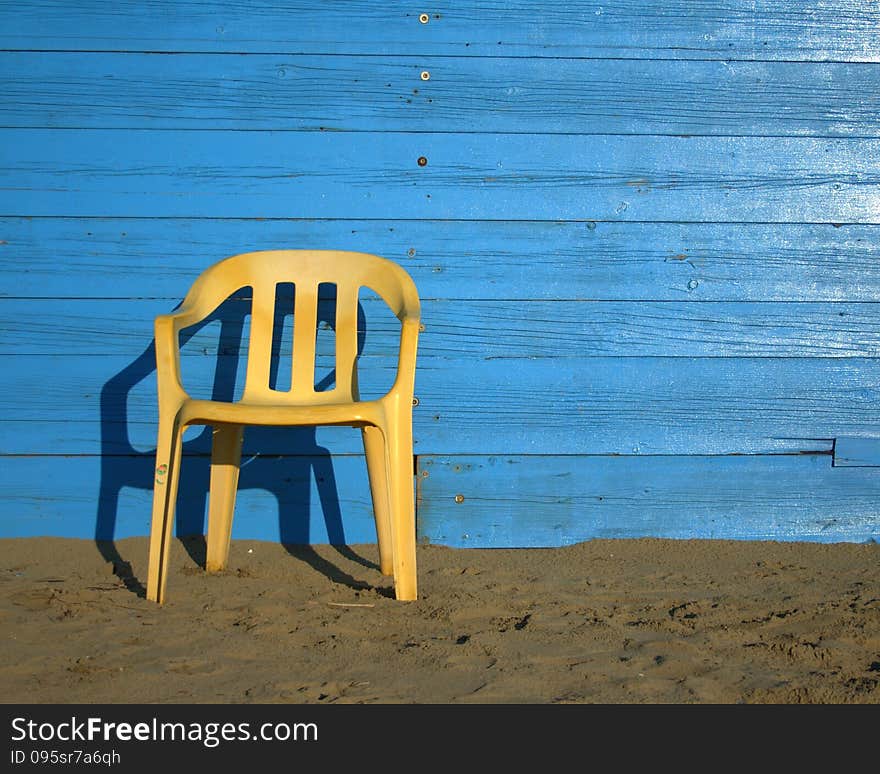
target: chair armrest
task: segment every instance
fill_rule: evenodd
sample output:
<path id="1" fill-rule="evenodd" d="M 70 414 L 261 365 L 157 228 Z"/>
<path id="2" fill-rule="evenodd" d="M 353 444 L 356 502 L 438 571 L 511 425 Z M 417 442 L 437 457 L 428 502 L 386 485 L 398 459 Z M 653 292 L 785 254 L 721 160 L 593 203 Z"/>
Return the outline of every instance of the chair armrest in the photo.
<path id="1" fill-rule="evenodd" d="M 413 393 L 414 385 L 418 336 L 420 328 L 420 317 L 413 315 L 402 317 L 402 324 L 398 358 L 398 366 L 396 378 L 390 392 L 396 392 L 405 390 L 407 394 Z"/>
<path id="2" fill-rule="evenodd" d="M 182 385 L 180 369 L 179 331 L 200 321 L 200 316 L 191 308 L 181 307 L 177 312 L 156 316 L 154 325 L 157 374 L 160 405 L 169 400 L 179 401 L 188 397 Z"/>

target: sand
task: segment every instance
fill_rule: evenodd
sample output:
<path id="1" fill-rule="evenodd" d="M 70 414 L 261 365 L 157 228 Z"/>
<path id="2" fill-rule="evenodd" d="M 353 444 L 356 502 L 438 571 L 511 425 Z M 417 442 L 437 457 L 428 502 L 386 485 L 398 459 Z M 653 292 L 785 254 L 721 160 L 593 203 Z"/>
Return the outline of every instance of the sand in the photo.
<path id="1" fill-rule="evenodd" d="M 420 600 L 403 604 L 390 597 L 391 580 L 379 573 L 375 546 L 305 548 L 253 541 L 234 541 L 227 572 L 209 576 L 203 572 L 204 539 L 174 542 L 167 604 L 159 607 L 143 599 L 148 541 L 142 538 L 120 540 L 114 548 L 83 540 L 37 538 L 0 540 L 0 610 L 3 644 L 0 666 L 0 698 L 11 703 L 880 703 L 880 545 L 713 541 L 597 540 L 555 549 L 482 550 L 419 546 Z"/>

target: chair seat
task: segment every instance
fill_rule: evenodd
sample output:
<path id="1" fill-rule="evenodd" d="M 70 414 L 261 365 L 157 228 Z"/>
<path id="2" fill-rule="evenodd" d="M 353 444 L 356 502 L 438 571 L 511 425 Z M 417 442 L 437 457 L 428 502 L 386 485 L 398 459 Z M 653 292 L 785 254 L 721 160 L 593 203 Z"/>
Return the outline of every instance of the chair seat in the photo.
<path id="1" fill-rule="evenodd" d="M 354 401 L 341 398 L 337 402 L 317 403 L 296 403 L 289 400 L 272 402 L 262 397 L 256 400 L 251 399 L 232 402 L 189 399 L 184 401 L 180 411 L 180 420 L 182 425 L 205 423 L 210 424 L 260 425 L 271 426 L 347 425 L 352 427 L 379 426 L 383 424 L 384 411 L 381 401 Z"/>

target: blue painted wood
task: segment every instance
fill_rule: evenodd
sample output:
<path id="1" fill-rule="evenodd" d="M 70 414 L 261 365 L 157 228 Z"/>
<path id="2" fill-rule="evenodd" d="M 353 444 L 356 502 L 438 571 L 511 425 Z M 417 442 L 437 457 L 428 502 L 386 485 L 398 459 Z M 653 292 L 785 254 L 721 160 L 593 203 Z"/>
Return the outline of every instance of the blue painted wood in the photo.
<path id="1" fill-rule="evenodd" d="M 0 125 L 8 127 L 61 128 L 251 129 L 463 132 L 776 136 L 880 136 L 880 68 L 860 64 L 838 63 L 552 59 L 461 57 L 329 56 L 65 53 L 6 53 L 0 53 Z"/>
<path id="2" fill-rule="evenodd" d="M 880 467 L 880 438 L 874 437 L 840 437 L 835 440 L 833 460 L 835 467 Z"/>
<path id="3" fill-rule="evenodd" d="M 4 491 L 0 537 L 60 536 L 106 540 L 149 534 L 154 460 L 150 455 L 131 456 L 27 457 L 5 458 L 0 466 L 0 483 Z M 281 457 L 246 460 L 241 470 L 232 537 L 279 541 L 285 543 L 375 543 L 376 535 L 364 458 L 321 454 L 311 457 Z M 208 457 L 187 457 L 183 461 L 175 532 L 179 535 L 205 534 L 209 466 Z"/>
<path id="4" fill-rule="evenodd" d="M 420 338 L 419 357 L 480 360 L 603 356 L 638 357 L 880 357 L 880 305 L 873 303 L 614 302 L 428 300 L 421 303 L 425 330 Z M 56 301 L 0 299 L 0 355 L 138 355 L 152 338 L 154 316 L 169 312 L 175 304 L 166 300 L 60 299 Z M 219 353 L 246 356 L 248 344 L 241 320 L 250 314 L 250 299 L 227 303 L 216 315 L 216 321 L 194 330 L 181 349 L 183 356 L 214 357 Z M 361 299 L 362 358 L 396 359 L 400 325 L 382 300 L 366 297 Z M 321 368 L 332 368 L 335 352 L 332 339 L 316 350 Z M 320 328 L 326 329 L 335 323 L 335 306 L 330 300 L 319 307 Z M 280 369 L 289 369 L 292 346 L 282 348 Z"/>
<path id="5" fill-rule="evenodd" d="M 334 248 L 378 253 L 401 263 L 413 276 L 423 299 L 525 299 L 775 301 L 880 301 L 880 228 L 874 225 L 730 224 L 462 221 L 156 219 L 147 217 L 135 219 L 0 218 L 0 272 L 16 281 L 1 284 L 0 297 L 66 298 L 71 297 L 179 299 L 195 278 L 208 265 L 236 252 L 283 247 Z"/>
<path id="6" fill-rule="evenodd" d="M 81 130 L 5 130 L 0 131 L 0 212 L 6 215 L 51 216 L 165 216 L 345 218 L 414 218 L 520 220 L 590 219 L 627 221 L 880 223 L 880 140 L 854 139 L 657 137 L 479 134 L 333 133 Z"/>
<path id="7" fill-rule="evenodd" d="M 109 3 L 99 0 L 31 0 L 26 3 L 0 2 L 0 49 L 82 50 L 319 52 L 437 54 L 694 59 L 747 59 L 879 61 L 880 47 L 875 30 L 880 26 L 880 13 L 874 4 L 851 0 L 803 4 L 774 0 L 627 0 L 592 0 L 569 4 L 508 2 L 501 0 L 449 0 L 421 8 L 403 0 L 348 0 L 344 2 L 318 3 L 296 0 L 280 4 L 271 0 L 253 0 L 245 4 L 231 0 L 155 0 L 149 3 L 125 1 Z M 418 16 L 427 11 L 431 16 L 428 24 L 419 24 Z"/>
<path id="8" fill-rule="evenodd" d="M 875 507 L 880 479 L 877 469 L 832 469 L 829 455 L 753 457 L 504 457 L 468 456 L 420 458 L 418 485 L 419 536 L 422 541 L 461 547 L 558 546 L 593 538 L 650 537 L 842 541 L 860 541 L 879 538 Z M 5 459 L 0 474 L 5 495 L 0 537 L 52 535 L 106 540 L 148 534 L 152 459 L 145 457 L 15 457 Z M 375 538 L 363 459 L 356 457 L 260 459 L 243 466 L 233 531 L 234 537 L 297 543 L 373 543 Z M 199 534 L 204 530 L 207 458 L 185 458 L 178 510 L 177 534 Z"/>
<path id="9" fill-rule="evenodd" d="M 830 453 L 834 437 L 871 435 L 876 430 L 876 406 L 880 396 L 880 359 L 804 358 L 636 358 L 598 357 L 543 359 L 480 360 L 461 358 L 420 358 L 416 379 L 415 442 L 416 454 L 751 454 L 816 451 Z M 4 389 L 0 397 L 0 454 L 128 453 L 153 449 L 155 440 L 156 406 L 153 352 L 145 350 L 142 356 L 17 356 L 4 375 Z M 361 450 L 357 431 L 325 428 L 316 437 L 337 452 Z M 208 358 L 193 380 L 198 394 L 210 395 L 216 363 Z M 250 447 L 265 453 L 294 453 L 284 437 Z M 389 384 L 394 372 L 378 369 L 364 374 L 368 382 Z"/>
<path id="10" fill-rule="evenodd" d="M 146 4 L 42 1 L 0 6 L 0 212 L 0 262 L 8 305 L 0 309 L 0 345 L 8 361 L 0 401 L 0 452 L 5 456 L 3 519 L 15 533 L 34 534 L 35 524 L 107 537 L 146 533 L 155 421 L 154 375 L 148 328 L 155 308 L 175 302 L 203 267 L 239 249 L 312 245 L 384 253 L 411 268 L 426 301 L 415 416 L 417 453 L 474 469 L 422 478 L 420 504 L 425 539 L 454 542 L 467 524 L 491 544 L 526 545 L 596 536 L 761 537 L 776 539 L 866 539 L 876 535 L 876 469 L 830 465 L 866 460 L 863 438 L 876 436 L 878 368 L 875 310 L 878 286 L 876 226 L 880 213 L 877 117 L 878 10 L 849 0 L 802 8 L 770 0 L 520 6 L 473 0 L 430 9 L 361 0 L 333 4 L 166 0 Z M 249 434 L 239 535 L 358 542 L 374 539 L 362 458 L 341 456 L 339 488 L 326 486 L 331 454 L 360 452 L 357 430 Z M 206 332 L 190 340 L 185 364 L 195 389 L 234 392 L 241 371 Z M 184 494 L 183 531 L 203 531 L 207 435 L 194 429 L 183 446 L 197 486 Z M 368 319 L 363 371 L 371 389 L 394 376 L 380 361 L 391 329 Z M 74 300 L 55 305 L 53 320 L 41 319 L 29 297 L 97 298 L 90 318 Z M 130 54 L 138 51 L 190 51 L 185 57 Z M 475 503 L 474 491 L 486 499 L 476 516 L 461 517 Z M 561 304 L 567 298 L 609 302 Z M 772 457 L 703 457 L 771 453 Z"/>
<path id="11" fill-rule="evenodd" d="M 861 542 L 880 538 L 875 506 L 880 493 L 880 470 L 832 468 L 830 455 L 750 457 L 652 457 L 460 456 L 419 458 L 419 532 L 422 540 L 458 547 L 522 547 L 559 546 L 594 538 L 634 538 L 639 537 L 837 541 Z"/>

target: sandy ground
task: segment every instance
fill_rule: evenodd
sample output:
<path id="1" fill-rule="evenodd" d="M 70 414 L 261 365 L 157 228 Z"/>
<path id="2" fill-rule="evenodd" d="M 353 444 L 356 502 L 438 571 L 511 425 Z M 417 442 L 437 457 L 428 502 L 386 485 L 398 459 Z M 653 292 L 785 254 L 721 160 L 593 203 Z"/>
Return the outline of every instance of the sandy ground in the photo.
<path id="1" fill-rule="evenodd" d="M 204 540 L 193 539 L 173 544 L 168 603 L 161 608 L 144 600 L 147 539 L 124 540 L 100 552 L 93 542 L 52 538 L 0 540 L 0 696 L 5 703 L 332 703 L 880 703 L 880 545 L 658 540 L 592 541 L 560 549 L 468 550 L 419 546 L 420 600 L 402 604 L 390 598 L 390 579 L 379 574 L 375 546 L 303 548 L 245 540 L 233 543 L 229 571 L 208 577 L 203 571 Z"/>

